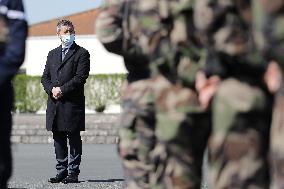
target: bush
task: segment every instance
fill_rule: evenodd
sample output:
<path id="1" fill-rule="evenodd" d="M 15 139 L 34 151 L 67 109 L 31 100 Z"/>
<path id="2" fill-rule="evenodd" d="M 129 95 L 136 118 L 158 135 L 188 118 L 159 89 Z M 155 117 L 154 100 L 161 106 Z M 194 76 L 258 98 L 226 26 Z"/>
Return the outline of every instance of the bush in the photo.
<path id="1" fill-rule="evenodd" d="M 42 86 L 40 82 L 40 77 L 36 77 L 28 76 L 24 74 L 18 74 L 14 79 L 13 81 L 15 94 L 15 98 L 14 111 L 20 113 L 33 113 L 41 109 L 44 109 L 46 106 L 47 95 L 44 91 Z"/>
<path id="2" fill-rule="evenodd" d="M 120 89 L 122 84 L 125 79 L 125 74 L 114 74 L 112 75 L 95 75 L 89 76 L 85 85 L 86 108 L 100 112 L 103 112 L 106 106 L 112 104 L 120 104 Z M 24 74 L 19 74 L 13 79 L 15 94 L 15 102 L 14 111 L 21 113 L 33 113 L 37 111 L 46 109 L 46 105 L 47 95 L 43 89 L 39 76 L 28 76 Z"/>
<path id="3" fill-rule="evenodd" d="M 125 75 L 123 74 L 117 74 L 113 75 L 97 75 L 89 77 L 86 84 L 85 84 L 86 106 L 88 109 L 95 110 L 98 112 L 103 112 L 106 106 L 112 104 L 120 104 L 120 89 L 124 80 L 125 80 Z"/>
<path id="4" fill-rule="evenodd" d="M 39 77 L 29 77 L 28 81 L 27 79 L 26 92 L 26 108 L 27 112 L 34 113 L 39 110 L 44 109 L 46 109 L 46 105 L 48 96 L 44 90 Z"/>
<path id="5" fill-rule="evenodd" d="M 27 79 L 26 75 L 22 74 L 20 74 L 16 76 L 13 81 L 14 86 L 15 96 L 14 111 L 19 112 L 26 112 L 26 91 Z"/>

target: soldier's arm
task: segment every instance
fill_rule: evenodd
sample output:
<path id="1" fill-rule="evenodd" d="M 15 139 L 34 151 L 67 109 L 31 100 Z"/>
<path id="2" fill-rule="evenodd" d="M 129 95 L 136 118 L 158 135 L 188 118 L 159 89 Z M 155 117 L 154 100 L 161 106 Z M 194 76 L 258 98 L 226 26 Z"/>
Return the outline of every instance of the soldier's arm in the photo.
<path id="1" fill-rule="evenodd" d="M 264 81 L 265 81 L 270 92 L 275 93 L 280 89 L 281 82 L 281 78 L 283 78 L 284 63 L 284 56 L 283 52 L 284 48 L 284 32 L 282 28 L 282 24 L 284 20 L 284 1 L 272 0 L 261 0 L 259 5 L 260 5 L 261 14 L 255 14 L 254 16 L 261 20 L 263 42 L 259 45 L 262 49 L 264 53 L 263 53 L 268 64 L 264 77 Z"/>
<path id="2" fill-rule="evenodd" d="M 282 24 L 284 20 L 284 1 L 280 1 L 272 0 L 270 1 L 266 0 L 262 0 L 261 3 L 261 7 L 264 12 L 265 17 L 262 21 L 262 30 L 264 37 L 265 40 L 263 49 L 266 56 L 266 59 L 269 61 L 273 60 L 279 63 L 280 67 L 284 70 L 284 53 L 283 55 L 284 47 L 284 35 L 283 24 Z"/>
<path id="3" fill-rule="evenodd" d="M 106 49 L 110 52 L 121 55 L 122 53 L 122 41 L 123 37 L 122 24 L 122 7 L 123 5 L 122 0 L 108 0 L 102 8 L 102 10 L 97 18 L 95 25 L 96 33 L 96 34 L 98 38 L 102 43 Z"/>
<path id="4" fill-rule="evenodd" d="M 252 48 L 254 43 L 251 37 L 252 35 L 251 28 L 252 30 L 251 1 L 242 1 L 242 3 L 238 3 L 235 1 L 230 0 L 226 1 L 210 0 L 198 0 L 196 4 L 194 20 L 195 20 L 196 26 L 205 38 L 204 45 L 208 51 L 208 57 L 206 63 L 206 72 L 210 75 L 216 74 L 222 77 L 226 77 L 234 71 L 234 75 L 245 74 L 257 74 L 254 76 L 259 77 L 264 70 L 260 54 L 256 48 Z M 239 72 L 236 70 L 242 70 Z"/>
<path id="5" fill-rule="evenodd" d="M 225 4 L 217 10 L 215 10 L 217 1 L 211 0 L 197 0 L 194 9 L 194 23 L 196 28 L 198 32 L 202 36 L 201 41 L 206 49 L 205 54 L 204 60 L 205 62 L 203 68 L 196 74 L 195 81 L 195 87 L 199 95 L 198 96 L 200 103 L 203 108 L 207 108 L 209 105 L 219 85 L 220 80 L 221 80 L 220 76 L 222 76 L 224 72 L 224 69 L 217 57 L 213 54 L 216 52 L 212 51 L 214 43 L 212 43 L 213 39 L 214 32 L 216 32 L 219 28 L 215 28 L 221 25 L 216 23 L 222 22 L 222 18 L 226 13 L 231 4 Z"/>
<path id="6" fill-rule="evenodd" d="M 16 74 L 19 68 L 24 61 L 25 51 L 25 42 L 27 35 L 27 23 L 25 17 L 23 5 L 21 0 L 2 0 L 0 3 L 0 14 L 7 18 L 7 25 L 9 30 L 8 34 L 8 38 L 5 49 L 0 56 L 0 86 L 7 81 Z"/>

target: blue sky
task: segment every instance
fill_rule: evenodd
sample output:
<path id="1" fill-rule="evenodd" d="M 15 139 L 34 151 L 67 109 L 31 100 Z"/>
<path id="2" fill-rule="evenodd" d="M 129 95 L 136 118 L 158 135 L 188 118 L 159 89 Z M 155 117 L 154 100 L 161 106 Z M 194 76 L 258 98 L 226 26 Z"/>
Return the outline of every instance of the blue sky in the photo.
<path id="1" fill-rule="evenodd" d="M 27 18 L 29 25 L 52 19 L 59 17 L 76 13 L 95 8 L 99 6 L 103 0 L 23 0 L 25 8 Z"/>

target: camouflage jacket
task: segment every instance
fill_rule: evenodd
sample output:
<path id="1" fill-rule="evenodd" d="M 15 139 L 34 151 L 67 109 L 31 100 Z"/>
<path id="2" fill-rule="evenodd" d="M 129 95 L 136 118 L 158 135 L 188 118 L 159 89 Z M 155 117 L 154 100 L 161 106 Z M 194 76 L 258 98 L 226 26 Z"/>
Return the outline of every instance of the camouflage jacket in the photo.
<path id="1" fill-rule="evenodd" d="M 151 74 L 154 75 L 160 73 L 164 75 L 171 81 L 181 81 L 187 85 L 192 85 L 196 71 L 200 68 L 200 64 L 198 63 L 201 59 L 201 46 L 193 22 L 193 10 L 194 0 L 109 0 L 98 19 L 97 24 L 96 31 L 99 38 L 104 45 L 109 51 L 122 55 L 125 60 L 126 66 L 130 72 L 138 72 L 143 67 L 151 68 Z"/>
<path id="2" fill-rule="evenodd" d="M 258 33 L 255 27 L 255 21 L 253 15 L 254 10 L 253 5 L 254 1 L 250 0 L 228 0 L 224 1 L 220 0 L 198 0 L 195 7 L 195 13 L 194 18 L 196 26 L 201 33 L 205 36 L 204 44 L 208 50 L 208 57 L 206 63 L 205 69 L 208 75 L 218 75 L 222 77 L 232 77 L 249 78 L 252 80 L 258 81 L 262 77 L 266 67 L 266 64 L 259 48 L 257 47 Z"/>
<path id="3" fill-rule="evenodd" d="M 283 72 L 284 70 L 284 29 L 283 25 L 284 21 L 284 1 L 282 0 L 262 0 L 260 1 L 259 1 L 261 6 L 260 9 L 261 14 L 258 14 L 262 16 L 261 22 L 262 20 L 261 27 L 264 41 L 261 47 L 264 52 L 266 56 L 265 58 L 269 61 L 274 60 L 279 63 L 279 64 L 282 69 Z"/>

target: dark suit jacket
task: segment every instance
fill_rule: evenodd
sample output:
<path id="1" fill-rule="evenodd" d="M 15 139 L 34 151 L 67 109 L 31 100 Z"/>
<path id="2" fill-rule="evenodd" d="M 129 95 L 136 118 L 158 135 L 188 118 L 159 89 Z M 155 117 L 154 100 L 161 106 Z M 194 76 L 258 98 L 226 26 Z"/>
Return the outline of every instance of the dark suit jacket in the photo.
<path id="1" fill-rule="evenodd" d="M 48 55 L 46 63 L 41 82 L 48 96 L 46 115 L 46 127 L 48 131 L 55 129 L 59 131 L 69 131 L 69 132 L 81 130 L 81 131 L 85 130 L 85 106 L 84 85 L 89 75 L 90 65 L 90 56 L 87 50 L 74 43 L 70 48 L 65 57 L 63 61 L 61 61 L 62 51 L 62 47 L 60 46 L 55 49 L 51 50 Z M 52 97 L 52 91 L 51 93 L 53 87 L 60 87 L 63 95 L 60 99 L 56 100 Z M 55 120 L 56 122 L 56 128 L 52 128 Z"/>

